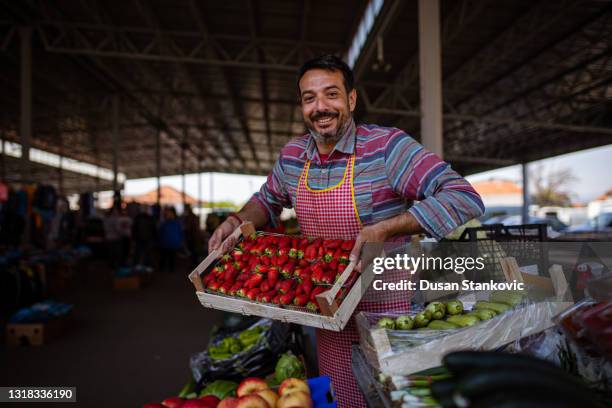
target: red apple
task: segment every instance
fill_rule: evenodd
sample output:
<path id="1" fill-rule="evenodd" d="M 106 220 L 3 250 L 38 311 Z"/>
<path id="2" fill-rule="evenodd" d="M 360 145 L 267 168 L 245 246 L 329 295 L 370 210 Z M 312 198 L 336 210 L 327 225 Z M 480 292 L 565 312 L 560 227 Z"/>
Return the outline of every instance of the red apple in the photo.
<path id="1" fill-rule="evenodd" d="M 259 396 L 255 394 L 250 394 L 252 395 L 247 395 L 239 398 L 237 403 L 236 408 L 270 408 L 270 405 L 266 401 L 266 400 Z"/>
<path id="2" fill-rule="evenodd" d="M 228 397 L 224 399 L 217 406 L 217 408 L 236 408 L 236 407 L 238 403 L 238 398 Z"/>
<path id="3" fill-rule="evenodd" d="M 159 403 L 145 403 L 142 408 L 166 408 L 165 406 Z"/>
<path id="4" fill-rule="evenodd" d="M 181 406 L 181 408 L 214 408 L 218 407 L 216 401 L 212 406 L 211 403 L 200 399 L 192 399 L 184 402 Z"/>
<path id="5" fill-rule="evenodd" d="M 210 408 L 216 408 L 220 401 L 216 396 L 212 395 L 205 395 L 207 396 L 200 397 L 199 400 L 204 402 L 207 403 Z"/>
<path id="6" fill-rule="evenodd" d="M 178 408 L 182 406 L 184 402 L 185 401 L 181 398 L 177 397 L 171 397 L 162 401 L 162 405 L 168 408 Z"/>
<path id="7" fill-rule="evenodd" d="M 302 391 L 292 391 L 281 396 L 277 403 L 276 408 L 312 408 L 313 406 L 312 400 L 309 393 Z"/>
<path id="8" fill-rule="evenodd" d="M 266 389 L 258 392 L 256 394 L 265 400 L 271 408 L 275 408 L 279 397 L 276 392 L 270 389 Z"/>
<path id="9" fill-rule="evenodd" d="M 241 397 L 258 392 L 259 391 L 264 390 L 269 388 L 266 382 L 262 379 L 255 377 L 251 377 L 245 379 L 241 382 L 237 388 L 236 393 L 237 397 Z"/>
<path id="10" fill-rule="evenodd" d="M 278 392 L 280 396 L 297 391 L 302 391 L 310 395 L 310 390 L 308 384 L 303 380 L 295 378 L 288 378 L 282 382 L 279 388 Z"/>

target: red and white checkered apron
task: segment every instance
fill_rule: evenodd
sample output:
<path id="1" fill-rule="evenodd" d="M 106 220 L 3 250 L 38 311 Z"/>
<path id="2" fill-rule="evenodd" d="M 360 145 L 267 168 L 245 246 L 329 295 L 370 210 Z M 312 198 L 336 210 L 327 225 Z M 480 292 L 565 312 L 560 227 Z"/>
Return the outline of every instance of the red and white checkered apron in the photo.
<path id="1" fill-rule="evenodd" d="M 311 161 L 306 162 L 299 181 L 296 198 L 295 210 L 302 234 L 311 237 L 321 237 L 331 239 L 355 239 L 362 227 L 354 198 L 353 181 L 355 155 L 348 160 L 343 179 L 338 185 L 322 190 L 313 190 L 308 185 L 308 173 Z M 354 318 L 351 318 L 343 331 L 339 332 L 324 330 L 317 330 L 317 344 L 320 374 L 331 376 L 339 408 L 351 408 L 366 407 L 366 403 L 352 373 L 351 362 L 351 345 L 359 340 L 358 334 Z M 409 310 L 409 300 L 405 292 L 386 292 L 383 302 L 371 302 L 361 301 L 355 311 L 384 312 L 391 310 Z"/>

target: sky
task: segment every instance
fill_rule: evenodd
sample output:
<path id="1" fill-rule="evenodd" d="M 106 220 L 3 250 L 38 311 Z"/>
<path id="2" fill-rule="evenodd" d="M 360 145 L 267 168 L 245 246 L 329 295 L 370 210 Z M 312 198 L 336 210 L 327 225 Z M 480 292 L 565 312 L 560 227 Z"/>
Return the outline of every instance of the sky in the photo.
<path id="1" fill-rule="evenodd" d="M 587 203 L 608 190 L 612 188 L 612 144 L 606 146 L 563 155 L 531 163 L 530 166 L 542 165 L 545 172 L 556 171 L 567 168 L 571 169 L 577 180 L 569 185 L 574 200 Z M 265 181 L 266 177 L 215 173 L 203 173 L 201 179 L 202 201 L 231 201 L 237 204 L 243 204 Z M 467 179 L 472 182 L 494 178 L 508 179 L 521 183 L 521 169 L 519 165 L 508 167 L 468 176 Z M 127 180 L 125 184 L 125 195 L 131 195 L 141 194 L 156 188 L 156 178 Z M 186 176 L 186 192 L 195 198 L 199 198 L 198 174 L 191 174 Z M 181 176 L 162 177 L 162 185 L 169 185 L 181 191 L 182 187 Z M 212 200 L 211 199 L 211 179 L 212 183 Z"/>

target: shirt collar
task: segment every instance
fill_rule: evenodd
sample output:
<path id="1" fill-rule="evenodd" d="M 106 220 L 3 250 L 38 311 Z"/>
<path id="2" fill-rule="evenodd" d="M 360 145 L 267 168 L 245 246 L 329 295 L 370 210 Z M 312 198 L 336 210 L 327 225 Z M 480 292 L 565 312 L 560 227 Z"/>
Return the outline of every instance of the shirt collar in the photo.
<path id="1" fill-rule="evenodd" d="M 353 154 L 355 150 L 356 132 L 356 126 L 353 118 L 351 118 L 349 125 L 343 136 L 341 138 L 336 144 L 330 155 L 335 151 L 337 151 L 348 154 Z M 305 149 L 301 156 L 302 157 L 306 156 L 308 160 L 312 161 L 316 157 L 318 157 L 318 150 L 314 138 L 310 135 Z"/>

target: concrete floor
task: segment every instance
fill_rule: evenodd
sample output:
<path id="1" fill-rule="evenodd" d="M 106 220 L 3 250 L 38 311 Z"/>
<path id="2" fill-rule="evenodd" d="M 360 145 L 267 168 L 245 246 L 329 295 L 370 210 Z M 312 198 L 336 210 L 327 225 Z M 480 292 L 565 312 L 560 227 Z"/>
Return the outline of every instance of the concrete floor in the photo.
<path id="1" fill-rule="evenodd" d="M 176 395 L 189 378 L 189 358 L 192 353 L 205 349 L 211 327 L 221 321 L 222 313 L 201 307 L 195 296 L 193 287 L 187 278 L 188 267 L 178 268 L 175 274 L 156 274 L 150 287 L 137 291 L 116 292 L 111 289 L 110 272 L 99 263 L 84 270 L 72 289 L 56 296 L 56 300 L 67 301 L 75 304 L 73 328 L 61 338 L 41 347 L 7 347 L 0 344 L 0 386 L 77 386 L 77 404 L 54 404 L 58 406 L 107 407 L 139 407 L 146 402 L 160 401 L 169 396 Z M 45 403 L 29 404 L 22 403 L 17 406 L 49 407 L 54 405 Z M 0 407 L 9 406 L 0 402 Z"/>

